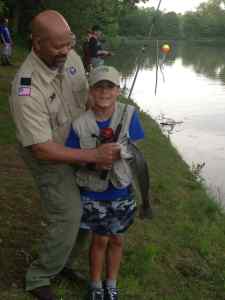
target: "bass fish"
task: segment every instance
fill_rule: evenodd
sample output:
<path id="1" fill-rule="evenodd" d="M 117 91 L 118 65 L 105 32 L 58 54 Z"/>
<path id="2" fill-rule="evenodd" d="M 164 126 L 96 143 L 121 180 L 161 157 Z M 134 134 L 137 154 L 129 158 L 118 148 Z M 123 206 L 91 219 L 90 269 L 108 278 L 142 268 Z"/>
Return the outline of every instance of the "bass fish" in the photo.
<path id="1" fill-rule="evenodd" d="M 129 162 L 133 176 L 141 197 L 141 202 L 140 217 L 143 218 L 151 218 L 153 217 L 153 213 L 151 205 L 151 198 L 152 198 L 150 186 L 150 178 L 147 163 L 143 154 L 140 150 L 134 143 L 130 142 L 128 144 L 128 151 L 132 154 L 132 158 L 129 159 Z"/>

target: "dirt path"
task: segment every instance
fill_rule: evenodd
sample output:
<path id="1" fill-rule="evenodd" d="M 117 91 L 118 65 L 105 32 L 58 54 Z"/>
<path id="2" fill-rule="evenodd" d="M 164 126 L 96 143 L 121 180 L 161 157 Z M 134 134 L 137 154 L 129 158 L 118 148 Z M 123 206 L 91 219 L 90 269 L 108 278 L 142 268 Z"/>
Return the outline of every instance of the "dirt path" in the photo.
<path id="1" fill-rule="evenodd" d="M 2 158 L 0 164 L 0 182 L 1 186 L 0 193 L 1 208 L 0 223 L 0 263 L 1 267 L 0 278 L 0 288 L 6 289 L 10 287 L 22 287 L 25 271 L 32 258 L 31 255 L 34 256 L 36 255 L 34 247 L 31 243 L 35 240 L 39 238 L 43 224 L 40 217 L 39 210 L 39 198 L 32 179 L 22 160 L 18 156 L 15 145 L 0 145 L 0 155 Z"/>

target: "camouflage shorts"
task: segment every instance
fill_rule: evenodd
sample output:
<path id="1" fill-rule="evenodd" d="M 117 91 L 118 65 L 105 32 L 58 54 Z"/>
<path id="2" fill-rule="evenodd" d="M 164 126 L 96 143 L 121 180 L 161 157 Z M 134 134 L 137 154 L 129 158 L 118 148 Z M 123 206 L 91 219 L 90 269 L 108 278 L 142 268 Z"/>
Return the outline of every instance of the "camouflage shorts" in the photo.
<path id="1" fill-rule="evenodd" d="M 97 201 L 89 198 L 85 196 L 82 196 L 83 210 L 83 215 L 81 221 L 81 228 L 91 230 L 91 231 L 100 235 L 106 235 L 119 234 L 124 232 L 133 222 L 136 209 L 136 204 L 132 194 L 127 197 L 119 198 L 115 200 L 111 201 Z"/>

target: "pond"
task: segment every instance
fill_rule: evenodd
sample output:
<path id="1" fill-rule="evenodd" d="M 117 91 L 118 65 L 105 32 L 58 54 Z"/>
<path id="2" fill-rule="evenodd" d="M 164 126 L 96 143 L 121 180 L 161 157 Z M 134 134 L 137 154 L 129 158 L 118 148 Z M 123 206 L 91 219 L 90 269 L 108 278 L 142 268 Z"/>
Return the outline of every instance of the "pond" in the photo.
<path id="1" fill-rule="evenodd" d="M 139 56 L 140 50 L 133 47 L 124 47 L 118 50 L 112 58 L 110 62 L 118 68 L 122 74 L 122 86 L 129 94 L 137 66 L 137 56 L 139 57 L 140 69 L 131 96 L 138 105 L 143 110 L 160 123 L 171 125 L 169 126 L 163 126 L 163 131 L 168 134 L 172 142 L 184 159 L 190 166 L 194 170 L 198 169 L 202 178 L 204 179 L 210 191 L 214 193 L 219 201 L 225 205 L 225 184 L 224 180 L 225 170 L 225 52 L 223 48 L 213 45 L 209 46 L 205 46 L 171 43 L 171 52 L 167 55 L 163 55 L 160 50 L 161 43 L 156 43 L 147 49 Z M 156 77 L 158 78 L 156 86 Z"/>

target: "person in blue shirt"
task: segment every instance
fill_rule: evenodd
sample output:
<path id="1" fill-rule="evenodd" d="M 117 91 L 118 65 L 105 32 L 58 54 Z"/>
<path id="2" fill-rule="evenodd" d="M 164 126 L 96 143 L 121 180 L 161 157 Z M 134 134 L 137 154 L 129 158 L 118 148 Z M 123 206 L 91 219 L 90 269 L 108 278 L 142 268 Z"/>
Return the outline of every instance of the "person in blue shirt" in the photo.
<path id="1" fill-rule="evenodd" d="M 123 234 L 133 222 L 135 214 L 136 206 L 132 184 L 132 175 L 129 168 L 129 162 L 130 154 L 127 146 L 130 141 L 135 142 L 144 138 L 144 132 L 140 122 L 139 115 L 134 106 L 124 104 L 117 101 L 120 91 L 119 85 L 120 81 L 119 73 L 115 68 L 108 66 L 100 66 L 91 70 L 89 77 L 90 88 L 91 108 L 85 112 L 76 120 L 72 124 L 66 143 L 66 147 L 79 148 L 96 148 L 100 143 L 116 141 L 120 146 L 120 156 L 118 160 L 113 163 L 110 169 L 105 167 L 104 163 L 96 165 L 83 165 L 75 174 L 76 181 L 80 189 L 83 208 L 83 215 L 81 221 L 81 228 L 90 230 L 92 234 L 90 249 L 90 287 L 89 300 L 118 300 L 117 279 L 122 257 L 123 245 Z M 102 277 L 103 266 L 106 261 L 106 280 L 103 288 Z"/>
<path id="2" fill-rule="evenodd" d="M 1 41 L 3 45 L 1 51 L 1 61 L 2 65 L 11 65 L 11 62 L 10 62 L 12 54 L 12 40 L 10 31 L 8 27 L 8 20 L 7 18 L 3 18 L 1 21 L 0 28 L 0 35 Z"/>

